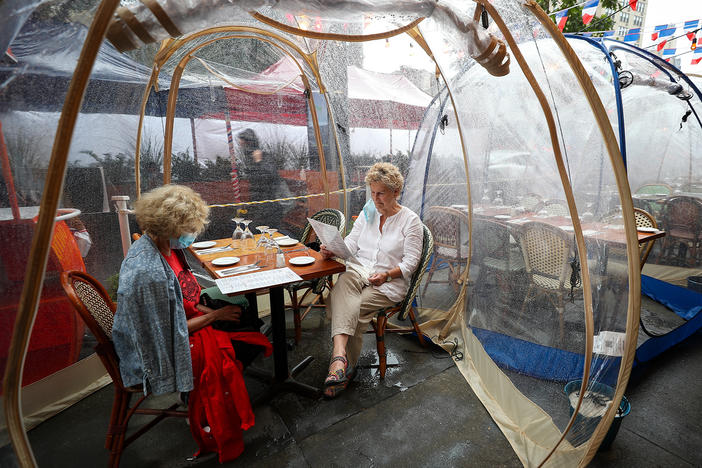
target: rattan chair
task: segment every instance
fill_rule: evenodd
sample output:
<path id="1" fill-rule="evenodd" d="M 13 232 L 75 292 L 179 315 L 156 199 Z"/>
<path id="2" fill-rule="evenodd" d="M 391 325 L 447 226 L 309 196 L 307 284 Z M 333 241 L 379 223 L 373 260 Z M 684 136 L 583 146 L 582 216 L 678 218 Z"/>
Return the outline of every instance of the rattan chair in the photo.
<path id="1" fill-rule="evenodd" d="M 640 186 L 636 189 L 634 193 L 638 195 L 670 195 L 674 192 L 671 186 L 665 183 L 648 183 Z"/>
<path id="2" fill-rule="evenodd" d="M 680 266 L 692 266 L 699 265 L 698 253 L 702 250 L 700 244 L 702 240 L 702 199 L 686 196 L 674 196 L 664 200 L 661 218 L 663 228 L 666 232 L 657 261 L 659 264 L 662 260 L 669 264 L 676 264 Z M 690 257 L 686 258 L 689 250 Z"/>
<path id="3" fill-rule="evenodd" d="M 69 271 L 61 273 L 61 283 L 69 299 L 97 341 L 95 350 L 112 379 L 115 393 L 106 439 L 105 446 L 110 452 L 109 467 L 118 467 L 123 450 L 130 444 L 166 417 L 187 417 L 187 411 L 177 411 L 178 403 L 164 409 L 138 408 L 148 398 L 143 393 L 143 386 L 124 387 L 119 368 L 119 359 L 115 351 L 112 340 L 112 330 L 115 306 L 103 286 L 89 274 L 77 271 Z M 155 417 L 127 437 L 127 430 L 130 419 L 134 414 L 150 415 Z M 135 404 L 130 406 L 131 399 L 134 394 L 141 394 Z"/>
<path id="4" fill-rule="evenodd" d="M 566 202 L 561 200 L 549 200 L 544 203 L 542 209 L 546 211 L 549 216 L 553 216 L 570 217 L 570 213 Z"/>
<path id="5" fill-rule="evenodd" d="M 293 313 L 295 332 L 295 344 L 300 343 L 302 331 L 301 322 L 318 301 L 323 301 L 323 293 L 325 289 L 331 288 L 333 283 L 331 277 L 324 277 L 311 280 L 307 280 L 291 284 L 286 287 L 291 299 L 291 307 Z M 324 223 L 336 227 L 341 234 L 345 228 L 345 218 L 342 212 L 338 210 L 329 208 L 318 211 L 311 218 Z M 313 232 L 311 225 L 307 223 L 300 237 L 300 242 L 304 244 L 308 242 Z M 305 309 L 301 314 L 301 306 L 305 299 L 311 293 L 317 295 L 312 302 Z M 303 289 L 307 290 L 298 299 L 298 291 Z"/>
<path id="6" fill-rule="evenodd" d="M 468 251 L 461 244 L 461 231 L 465 232 L 467 238 L 470 231 L 469 219 L 466 213 L 456 209 L 442 206 L 432 206 L 426 212 L 424 221 L 431 232 L 434 240 L 434 254 L 431 260 L 431 264 L 424 290 L 425 292 L 430 283 L 449 283 L 457 293 L 459 289 L 467 266 Z M 440 264 L 448 264 L 448 276 L 447 280 L 432 280 L 434 274 Z"/>
<path id="7" fill-rule="evenodd" d="M 480 271 L 476 283 L 483 286 L 489 276 L 494 276 L 501 290 L 506 293 L 512 290 L 511 284 L 516 274 L 524 270 L 525 266 L 523 257 L 518 245 L 513 243 L 510 229 L 503 224 L 491 220 L 476 218 L 473 222 L 473 229 L 471 237 L 473 241 L 473 258 L 480 266 Z"/>
<path id="8" fill-rule="evenodd" d="M 564 336 L 564 319 L 565 307 L 564 296 L 570 293 L 571 287 L 570 280 L 572 271 L 569 262 L 573 254 L 572 235 L 555 226 L 539 222 L 528 222 L 523 225 L 519 238 L 524 258 L 526 272 L 529 276 L 529 286 L 522 307 L 522 314 L 529 301 L 541 295 L 546 296 L 559 313 L 559 326 L 561 341 Z M 580 289 L 579 284 L 575 288 Z"/>
<path id="9" fill-rule="evenodd" d="M 420 260 L 417 268 L 411 278 L 407 292 L 403 300 L 394 305 L 378 310 L 376 317 L 371 323 L 373 329 L 368 332 L 375 333 L 377 350 L 379 358 L 379 366 L 380 377 L 384 378 L 387 366 L 387 361 L 384 338 L 386 331 L 391 332 L 406 333 L 414 331 L 417 335 L 421 345 L 425 347 L 426 343 L 416 318 L 413 303 L 416 295 L 419 291 L 421 281 L 434 249 L 434 244 L 432 234 L 427 226 L 423 224 L 423 245 Z M 399 313 L 400 320 L 404 320 L 409 316 L 413 328 L 398 328 L 386 329 L 388 319 Z"/>
<path id="10" fill-rule="evenodd" d="M 543 205 L 543 200 L 541 196 L 537 194 L 533 193 L 529 193 L 519 201 L 519 206 L 523 207 L 526 211 L 531 212 L 536 212 L 540 210 Z"/>
<path id="11" fill-rule="evenodd" d="M 635 221 L 637 228 L 643 227 L 659 229 L 655 219 L 651 214 L 644 210 L 639 208 L 634 208 Z M 642 269 L 654 245 L 655 239 L 639 245 L 640 261 L 640 268 Z"/>

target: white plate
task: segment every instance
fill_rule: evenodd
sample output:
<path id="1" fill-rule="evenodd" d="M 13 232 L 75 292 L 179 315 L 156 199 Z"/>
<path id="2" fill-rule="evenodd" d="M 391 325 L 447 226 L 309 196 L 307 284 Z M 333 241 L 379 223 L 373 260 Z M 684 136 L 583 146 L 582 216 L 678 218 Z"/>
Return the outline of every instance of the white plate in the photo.
<path id="1" fill-rule="evenodd" d="M 196 242 L 191 245 L 195 249 L 201 249 L 213 247 L 216 245 L 216 241 L 199 241 L 201 242 Z"/>
<path id="2" fill-rule="evenodd" d="M 296 245 L 299 241 L 296 239 L 288 238 L 284 238 L 280 240 L 276 240 L 277 244 L 281 246 L 291 246 Z"/>
<path id="3" fill-rule="evenodd" d="M 653 233 L 657 233 L 660 231 L 656 228 L 650 227 L 637 227 L 637 231 L 644 232 Z"/>
<path id="4" fill-rule="evenodd" d="M 314 263 L 315 259 L 314 257 L 308 256 L 301 256 L 297 257 L 294 257 L 289 260 L 290 264 L 295 265 L 301 266 L 302 265 L 308 265 Z"/>
<path id="5" fill-rule="evenodd" d="M 213 260 L 212 259 L 212 264 L 218 266 L 226 266 L 235 264 L 240 261 L 240 258 L 236 257 L 220 257 Z"/>
<path id="6" fill-rule="evenodd" d="M 499 219 L 511 219 L 511 217 L 510 215 L 506 215 L 502 214 L 503 215 L 495 215 L 494 218 Z"/>

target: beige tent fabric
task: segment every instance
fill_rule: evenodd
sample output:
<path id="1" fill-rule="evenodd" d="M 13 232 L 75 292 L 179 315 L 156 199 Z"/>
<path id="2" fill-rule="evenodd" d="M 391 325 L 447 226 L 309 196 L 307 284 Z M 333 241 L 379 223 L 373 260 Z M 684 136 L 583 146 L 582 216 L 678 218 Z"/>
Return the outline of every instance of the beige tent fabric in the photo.
<path id="1" fill-rule="evenodd" d="M 30 429 L 60 412 L 101 388 L 113 382 L 96 354 L 92 354 L 76 363 L 27 386 L 22 388 L 22 410 L 26 430 Z M 8 444 L 9 440 L 3 408 L 0 407 L 0 445 Z"/>
<path id="2" fill-rule="evenodd" d="M 450 330 L 445 340 L 438 344 L 450 353 L 455 339 L 463 350 L 463 359 L 454 361 L 457 367 L 490 414 L 513 448 L 524 466 L 539 466 L 561 436 L 561 432 L 553 422 L 550 416 L 518 390 L 510 380 L 487 354 L 480 343 L 463 321 L 459 321 Z M 544 466 L 577 466 L 583 457 L 588 443 L 576 448 L 564 440 Z M 437 336 L 445 324 L 444 320 L 430 320 L 421 325 L 423 333 L 430 336 Z"/>
<path id="3" fill-rule="evenodd" d="M 692 276 L 698 276 L 702 275 L 702 268 L 688 268 L 646 263 L 642 271 L 642 274 L 673 284 L 684 287 L 687 287 L 687 277 Z"/>

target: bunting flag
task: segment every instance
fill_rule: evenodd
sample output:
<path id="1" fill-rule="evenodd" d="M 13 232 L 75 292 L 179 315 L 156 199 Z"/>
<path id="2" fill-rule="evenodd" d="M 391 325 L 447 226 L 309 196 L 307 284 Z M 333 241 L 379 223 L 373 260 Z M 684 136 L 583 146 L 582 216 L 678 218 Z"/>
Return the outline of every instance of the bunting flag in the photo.
<path id="1" fill-rule="evenodd" d="M 628 30 L 624 38 L 624 42 L 634 42 L 638 41 L 640 37 L 640 33 L 641 29 L 639 28 L 633 28 Z"/>
<path id="2" fill-rule="evenodd" d="M 594 18 L 597 8 L 599 4 L 599 0 L 589 0 L 583 5 L 582 16 L 582 20 L 584 25 L 586 25 Z"/>
<path id="3" fill-rule="evenodd" d="M 692 42 L 695 37 L 696 33 L 693 31 L 686 33 L 687 38 Z"/>
<path id="4" fill-rule="evenodd" d="M 667 24 L 663 24 L 665 25 L 659 25 L 654 27 L 654 32 L 651 37 L 653 41 L 657 40 L 659 36 L 659 32 L 667 28 Z"/>
<path id="5" fill-rule="evenodd" d="M 630 6 L 632 10 L 636 11 L 637 7 L 637 1 L 639 0 L 629 0 L 629 6 Z"/>
<path id="6" fill-rule="evenodd" d="M 659 51 L 660 52 L 664 47 L 667 42 L 667 40 L 663 39 L 657 46 L 657 51 Z"/>
<path id="7" fill-rule="evenodd" d="M 688 29 L 695 29 L 698 27 L 699 21 L 700 20 L 694 20 L 690 21 L 686 21 L 684 24 L 683 29 L 687 30 Z"/>
<path id="8" fill-rule="evenodd" d="M 675 33 L 676 29 L 675 27 L 671 27 L 673 28 L 669 28 L 661 30 L 659 34 L 659 37 L 667 37 L 671 36 Z"/>
<path id="9" fill-rule="evenodd" d="M 605 33 L 604 31 L 603 37 L 609 37 L 614 36 L 614 31 L 606 31 Z"/>
<path id="10" fill-rule="evenodd" d="M 702 49 L 696 49 L 694 52 L 694 57 L 691 62 L 691 65 L 695 65 L 700 63 L 701 60 L 702 62 Z"/>
<path id="11" fill-rule="evenodd" d="M 701 60 L 702 62 L 702 57 L 698 58 L 693 58 L 691 61 L 691 65 L 696 65 L 700 63 Z"/>
<path id="12" fill-rule="evenodd" d="M 665 56 L 674 55 L 676 52 L 676 48 L 669 48 L 663 50 L 663 56 Z"/>
<path id="13" fill-rule="evenodd" d="M 568 18 L 568 9 L 562 11 L 555 14 L 555 21 L 560 31 L 563 32 L 566 23 Z"/>

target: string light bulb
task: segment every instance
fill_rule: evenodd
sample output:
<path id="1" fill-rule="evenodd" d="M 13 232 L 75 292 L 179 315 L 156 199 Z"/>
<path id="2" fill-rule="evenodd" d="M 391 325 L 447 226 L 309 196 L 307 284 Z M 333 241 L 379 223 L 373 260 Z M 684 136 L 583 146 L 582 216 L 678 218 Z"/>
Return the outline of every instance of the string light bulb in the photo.
<path id="1" fill-rule="evenodd" d="M 389 39 L 387 37 L 385 40 L 385 47 L 388 48 L 390 47 Z"/>
<path id="2" fill-rule="evenodd" d="M 696 50 L 697 46 L 697 38 L 695 37 L 694 36 L 691 42 L 691 50 Z"/>

